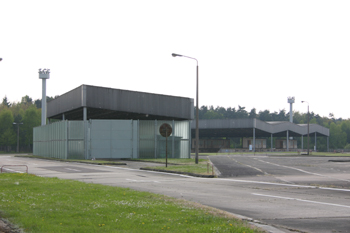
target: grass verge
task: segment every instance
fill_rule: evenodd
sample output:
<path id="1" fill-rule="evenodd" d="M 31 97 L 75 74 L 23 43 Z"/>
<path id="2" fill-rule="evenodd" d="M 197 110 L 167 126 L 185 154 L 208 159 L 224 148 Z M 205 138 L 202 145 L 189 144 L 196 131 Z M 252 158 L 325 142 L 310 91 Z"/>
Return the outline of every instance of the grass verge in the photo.
<path id="1" fill-rule="evenodd" d="M 10 174 L 2 173 L 0 177 L 1 182 L 0 193 L 0 214 L 12 222 L 17 224 L 27 232 L 132 232 L 252 232 L 263 232 L 257 229 L 252 228 L 246 223 L 236 219 L 224 212 L 197 204 L 160 195 L 123 188 L 91 184 L 70 180 L 63 180 L 56 178 L 45 178 L 27 174 Z"/>
<path id="2" fill-rule="evenodd" d="M 181 161 L 177 162 L 177 159 L 173 159 L 174 161 L 169 162 L 169 159 L 168 161 L 168 165 L 166 168 L 165 163 L 165 159 L 163 162 L 160 158 L 159 162 L 164 163 L 164 166 L 160 167 L 161 166 L 151 167 L 146 167 L 146 169 L 153 169 L 159 171 L 165 171 L 165 172 L 169 171 L 182 173 L 192 175 L 190 174 L 201 175 L 212 175 L 213 173 L 211 164 L 210 163 L 208 167 L 208 160 L 206 159 L 200 159 L 198 160 L 198 164 L 195 164 L 195 160 L 193 159 L 184 159 Z"/>
<path id="3" fill-rule="evenodd" d="M 152 170 L 168 172 L 175 172 L 187 174 L 192 175 L 190 174 L 199 175 L 212 175 L 213 173 L 211 164 L 210 163 L 208 167 L 208 159 L 198 159 L 198 164 L 195 164 L 195 159 L 168 159 L 168 165 L 166 168 L 166 159 L 164 158 L 160 158 L 156 159 L 138 159 L 135 161 L 151 162 L 164 164 L 164 166 L 159 166 L 143 167 L 148 170 Z"/>

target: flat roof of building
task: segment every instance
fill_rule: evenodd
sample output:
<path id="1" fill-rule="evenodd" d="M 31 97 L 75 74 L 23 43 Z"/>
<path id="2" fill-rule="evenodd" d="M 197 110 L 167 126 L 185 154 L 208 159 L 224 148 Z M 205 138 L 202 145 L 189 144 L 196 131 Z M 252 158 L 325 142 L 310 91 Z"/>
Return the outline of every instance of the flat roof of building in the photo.
<path id="1" fill-rule="evenodd" d="M 64 114 L 64 119 L 71 120 L 83 120 L 83 110 L 85 106 L 87 110 L 87 119 L 114 119 L 165 120 L 189 120 L 194 119 L 194 108 L 193 99 L 189 98 L 165 95 L 117 89 L 86 85 L 82 85 L 70 91 L 47 103 L 47 117 L 50 119 L 62 119 Z"/>
<path id="2" fill-rule="evenodd" d="M 255 137 L 270 137 L 272 133 L 273 137 L 287 137 L 287 130 L 290 137 L 298 137 L 307 135 L 307 124 L 296 124 L 286 121 L 266 122 L 253 118 L 251 119 L 205 119 L 199 120 L 199 138 L 208 137 L 253 137 L 253 129 L 255 129 Z M 329 129 L 325 127 L 315 124 L 310 124 L 309 129 L 309 134 L 312 135 L 316 134 L 318 136 L 329 137 Z M 191 124 L 191 129 L 192 137 L 196 136 L 195 135 L 195 120 L 193 120 Z"/>

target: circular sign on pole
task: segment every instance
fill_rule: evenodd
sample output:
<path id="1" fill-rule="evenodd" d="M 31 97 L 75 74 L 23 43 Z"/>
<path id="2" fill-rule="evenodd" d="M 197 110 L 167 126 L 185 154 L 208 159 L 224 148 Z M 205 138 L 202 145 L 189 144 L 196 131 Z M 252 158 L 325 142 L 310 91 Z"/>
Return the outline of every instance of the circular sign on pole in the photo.
<path id="1" fill-rule="evenodd" d="M 172 133 L 172 128 L 169 124 L 165 123 L 164 123 L 160 126 L 159 131 L 159 133 L 164 137 L 169 137 Z"/>

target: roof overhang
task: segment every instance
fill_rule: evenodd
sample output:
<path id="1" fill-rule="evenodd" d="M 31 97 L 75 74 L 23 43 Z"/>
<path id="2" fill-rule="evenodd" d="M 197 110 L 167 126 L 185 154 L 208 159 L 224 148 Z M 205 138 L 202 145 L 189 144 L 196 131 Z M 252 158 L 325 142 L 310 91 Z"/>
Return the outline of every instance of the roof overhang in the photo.
<path id="1" fill-rule="evenodd" d="M 62 119 L 63 114 L 65 119 L 72 120 L 83 120 L 83 109 L 87 108 L 87 119 L 129 119 L 152 120 L 156 119 L 161 120 L 189 120 L 193 119 L 194 111 L 193 99 L 181 97 L 148 93 L 117 89 L 107 88 L 87 85 L 83 85 L 66 93 L 47 103 L 47 117 L 51 119 Z"/>

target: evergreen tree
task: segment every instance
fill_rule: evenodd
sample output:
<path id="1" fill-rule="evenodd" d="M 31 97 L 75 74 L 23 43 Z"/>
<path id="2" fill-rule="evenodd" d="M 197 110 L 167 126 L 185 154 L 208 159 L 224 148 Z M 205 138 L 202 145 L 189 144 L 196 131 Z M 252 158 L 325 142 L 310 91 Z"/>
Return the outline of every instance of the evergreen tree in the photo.
<path id="1" fill-rule="evenodd" d="M 10 101 L 9 103 L 6 95 L 3 99 L 2 104 L 4 106 L 8 107 L 8 109 L 11 105 Z"/>

